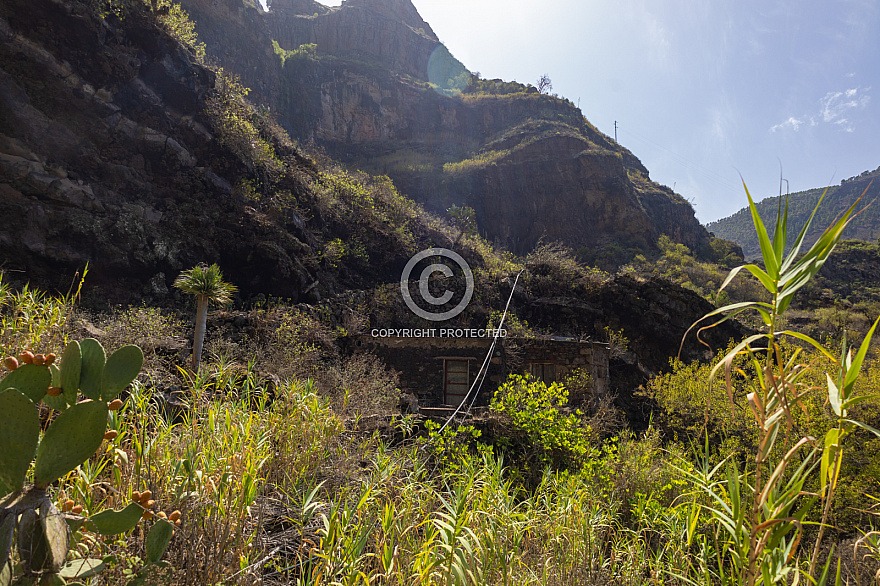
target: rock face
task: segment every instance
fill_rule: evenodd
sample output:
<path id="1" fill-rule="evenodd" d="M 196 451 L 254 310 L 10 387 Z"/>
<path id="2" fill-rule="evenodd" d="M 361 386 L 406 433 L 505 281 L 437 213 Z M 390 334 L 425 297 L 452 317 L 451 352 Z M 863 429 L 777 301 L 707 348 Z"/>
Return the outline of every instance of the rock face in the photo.
<path id="1" fill-rule="evenodd" d="M 753 333 L 734 320 L 730 320 L 702 333 L 699 342 L 694 331 L 685 336 L 692 324 L 714 309 L 713 305 L 694 292 L 660 278 L 644 280 L 623 274 L 605 282 L 588 293 L 576 297 L 561 295 L 517 300 L 516 311 L 519 318 L 542 330 L 572 334 L 579 332 L 595 339 L 605 339 L 606 327 L 623 335 L 628 341 L 627 348 L 612 348 L 610 366 L 610 385 L 616 406 L 626 413 L 629 424 L 638 429 L 646 429 L 650 422 L 650 414 L 656 406 L 647 398 L 636 393 L 637 388 L 644 386 L 654 374 L 668 370 L 670 359 L 678 356 L 682 361 L 707 360 L 715 353 L 724 350 L 731 340 L 740 340 Z"/>
<path id="2" fill-rule="evenodd" d="M 632 154 L 595 129 L 570 101 L 539 94 L 534 87 L 475 79 L 447 52 L 409 0 L 348 0 L 335 9 L 307 0 L 274 0 L 268 13 L 234 0 L 183 0 L 210 52 L 255 90 L 255 96 L 276 112 L 282 125 L 301 141 L 315 141 L 336 158 L 368 171 L 389 175 L 403 192 L 440 214 L 454 203 L 475 208 L 481 235 L 516 252 L 528 252 L 539 239 L 560 240 L 575 249 L 584 248 L 587 258 L 602 258 L 595 250 L 642 251 L 651 249 L 662 233 L 700 252 L 709 242 L 708 232 L 696 221 L 691 205 L 670 190 L 650 181 L 648 172 Z M 273 41 L 288 54 L 262 61 Z M 308 44 L 316 45 L 314 54 L 301 48 Z"/>
<path id="3" fill-rule="evenodd" d="M 267 21 L 273 38 L 285 49 L 295 49 L 300 45 L 314 43 L 322 53 L 359 61 L 375 61 L 394 72 L 412 76 L 418 79 L 426 79 L 428 63 L 432 52 L 440 44 L 429 25 L 423 21 L 410 0 L 352 0 L 345 2 L 341 8 L 328 10 L 322 6 L 323 11 L 292 2 L 278 0 L 270 4 L 271 16 Z"/>
<path id="4" fill-rule="evenodd" d="M 267 220 L 236 196 L 235 184 L 248 173 L 244 164 L 214 138 L 203 115 L 206 97 L 215 84 L 215 73 L 201 66 L 142 9 L 127 13 L 124 19 L 98 18 L 87 4 L 45 0 L 11 0 L 0 3 L 0 205 L 3 209 L 0 251 L 4 269 L 40 284 L 66 289 L 74 272 L 90 262 L 89 285 L 108 285 L 107 290 L 129 291 L 129 300 L 164 296 L 179 271 L 205 261 L 222 263 L 229 278 L 247 288 L 296 297 L 315 278 L 299 259 L 308 256 L 309 236 L 291 224 L 289 231 Z"/>
<path id="5" fill-rule="evenodd" d="M 0 255 L 4 276 L 21 277 L 41 287 L 67 290 L 73 273 L 89 263 L 88 286 L 103 295 L 101 302 L 162 302 L 179 272 L 201 262 L 221 264 L 225 277 L 247 295 L 253 293 L 311 302 L 351 289 L 374 290 L 377 309 L 394 309 L 382 284 L 397 284 L 404 265 L 416 250 L 453 243 L 448 231 L 401 199 L 385 180 L 375 180 L 375 192 L 398 204 L 370 217 L 379 202 L 331 180 L 335 163 L 319 168 L 276 133 L 271 136 L 273 175 L 242 154 L 240 142 L 228 142 L 213 106 L 227 83 L 169 35 L 143 1 L 120 2 L 125 14 L 99 15 L 86 0 L 4 0 L 0 5 Z M 390 174 L 406 190 L 440 211 L 457 202 L 475 207 L 483 234 L 516 250 L 526 250 L 542 237 L 563 239 L 573 246 L 649 246 L 661 232 L 697 248 L 705 238 L 685 201 L 648 180 L 648 172 L 633 156 L 593 128 L 570 103 L 528 90 L 505 94 L 445 92 L 401 69 L 422 67 L 454 82 L 460 70 L 407 0 L 351 0 L 336 11 L 307 0 L 290 0 L 276 9 L 308 33 L 343 52 L 366 50 L 371 35 L 344 35 L 332 46 L 332 19 L 358 27 L 366 17 L 376 24 L 375 38 L 403 34 L 397 47 L 370 54 L 371 62 L 305 52 L 287 56 L 285 66 L 271 48 L 271 16 L 236 0 L 190 0 L 193 14 L 200 10 L 218 26 L 201 38 L 229 47 L 226 58 L 300 136 L 317 140 L 337 157 Z M 662 368 L 685 327 L 707 310 L 704 299 L 668 283 L 638 282 L 621 277 L 579 297 L 563 279 L 553 281 L 558 290 L 516 302 L 517 313 L 538 328 L 598 338 L 605 325 L 624 331 L 642 355 L 627 362 L 634 387 L 648 371 Z M 472 304 L 474 323 L 486 323 L 504 287 L 481 277 L 479 301 Z M 334 242 L 356 251 L 336 265 L 326 247 Z M 270 118 L 237 102 L 244 110 L 237 121 Z M 366 291 L 351 296 L 350 307 L 366 307 Z M 478 267 L 482 253 L 473 248 L 463 252 Z M 685 346 L 688 358 L 701 352 Z"/>

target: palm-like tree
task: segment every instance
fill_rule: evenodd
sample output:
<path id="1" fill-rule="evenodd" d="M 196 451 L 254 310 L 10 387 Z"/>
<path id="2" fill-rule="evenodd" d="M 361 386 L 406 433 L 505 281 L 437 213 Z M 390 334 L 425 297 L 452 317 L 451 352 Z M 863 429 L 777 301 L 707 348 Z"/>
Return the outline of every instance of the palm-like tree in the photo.
<path id="1" fill-rule="evenodd" d="M 189 270 L 182 272 L 174 282 L 174 286 L 187 293 L 195 295 L 197 300 L 197 306 L 192 361 L 192 369 L 198 372 L 205 336 L 208 304 L 226 305 L 231 301 L 236 289 L 234 285 L 223 281 L 221 272 L 217 263 L 209 266 L 198 265 Z"/>

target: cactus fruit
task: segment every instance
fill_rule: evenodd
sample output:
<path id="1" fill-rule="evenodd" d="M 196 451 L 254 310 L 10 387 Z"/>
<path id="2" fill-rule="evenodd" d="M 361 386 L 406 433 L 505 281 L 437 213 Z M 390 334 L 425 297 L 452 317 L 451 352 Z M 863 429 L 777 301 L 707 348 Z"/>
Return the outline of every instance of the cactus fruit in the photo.
<path id="1" fill-rule="evenodd" d="M 57 411 L 63 411 L 68 407 L 68 403 L 61 387 L 61 379 L 60 368 L 56 365 L 49 365 L 49 369 L 51 376 L 51 384 L 50 389 L 43 398 L 44 403 L 51 408 Z M 52 391 L 52 386 L 61 389 L 59 396 L 51 396 L 54 391 Z"/>
<path id="2" fill-rule="evenodd" d="M 45 395 L 51 383 L 51 373 L 47 367 L 30 364 L 24 364 L 15 370 L 8 373 L 0 382 L 0 391 L 10 388 L 14 388 L 18 390 L 26 396 L 35 404 L 39 402 Z"/>
<path id="3" fill-rule="evenodd" d="M 103 378 L 106 360 L 106 354 L 102 345 L 96 340 L 92 338 L 83 339 L 79 344 L 81 353 L 81 368 L 79 382 L 79 386 L 81 393 L 90 399 L 97 400 L 100 398 Z"/>
<path id="4" fill-rule="evenodd" d="M 81 359 L 81 350 L 79 342 L 75 341 L 71 341 L 65 348 L 62 354 L 61 369 L 61 385 L 67 403 L 72 405 L 76 403 L 80 382 L 82 360 Z"/>
<path id="5" fill-rule="evenodd" d="M 57 479 L 71 471 L 93 454 L 100 446 L 103 440 L 107 422 L 108 412 L 106 404 L 99 401 L 85 401 L 72 406 L 60 414 L 57 418 L 47 429 L 37 451 L 34 479 L 35 487 L 44 488 Z"/>
<path id="6" fill-rule="evenodd" d="M 103 439 L 106 441 L 111 441 L 118 437 L 118 432 L 115 430 L 109 430 L 104 434 Z"/>
<path id="7" fill-rule="evenodd" d="M 0 483 L 15 492 L 22 488 L 30 463 L 34 456 L 39 440 L 40 424 L 38 408 L 30 399 L 16 389 L 8 389 L 0 392 Z"/>
<path id="8" fill-rule="evenodd" d="M 45 355 L 45 363 L 47 366 L 51 366 L 55 361 L 57 357 L 58 356 L 54 353 L 50 353 Z"/>
<path id="9" fill-rule="evenodd" d="M 34 364 L 40 366 L 44 365 L 45 361 L 45 356 L 42 354 L 36 354 L 33 359 L 32 362 Z"/>
<path id="10" fill-rule="evenodd" d="M 140 493 L 139 502 L 143 503 L 150 500 L 152 497 L 152 493 L 150 490 L 146 490 Z"/>
<path id="11" fill-rule="evenodd" d="M 98 533 L 105 535 L 117 535 L 128 531 L 133 528 L 142 517 L 143 509 L 137 504 L 133 503 L 118 511 L 112 510 L 105 510 L 90 517 L 87 523 L 87 528 Z"/>
<path id="12" fill-rule="evenodd" d="M 49 386 L 46 394 L 50 397 L 57 397 L 61 395 L 62 391 L 61 387 L 59 387 Z"/>
<path id="13" fill-rule="evenodd" d="M 34 354 L 29 351 L 23 351 L 19 356 L 19 362 L 26 364 L 30 364 L 33 362 Z"/>
<path id="14" fill-rule="evenodd" d="M 8 370 L 12 371 L 18 368 L 19 364 L 18 360 L 14 357 L 7 357 L 4 361 L 4 365 Z"/>
<path id="15" fill-rule="evenodd" d="M 138 491 L 134 491 L 132 494 L 132 500 L 136 503 L 138 503 L 140 500 L 140 494 L 142 494 Z"/>
<path id="16" fill-rule="evenodd" d="M 104 368 L 101 389 L 101 399 L 105 401 L 111 401 L 135 379 L 141 370 L 144 358 L 142 350 L 136 345 L 127 345 L 116 350 L 107 360 Z"/>
<path id="17" fill-rule="evenodd" d="M 73 508 L 75 506 L 75 502 L 71 499 L 68 499 L 63 503 L 61 511 L 66 512 L 70 512 Z"/>
<path id="18" fill-rule="evenodd" d="M 85 508 L 81 505 L 76 505 L 72 507 L 70 512 L 77 515 L 82 513 L 84 509 Z"/>
<path id="19" fill-rule="evenodd" d="M 108 404 L 108 409 L 111 411 L 115 411 L 121 408 L 123 404 L 123 401 L 119 399 L 115 399 L 109 403 Z"/>
<path id="20" fill-rule="evenodd" d="M 181 516 L 181 512 L 179 510 L 175 510 L 170 514 L 168 518 L 170 522 L 175 522 L 179 520 Z"/>

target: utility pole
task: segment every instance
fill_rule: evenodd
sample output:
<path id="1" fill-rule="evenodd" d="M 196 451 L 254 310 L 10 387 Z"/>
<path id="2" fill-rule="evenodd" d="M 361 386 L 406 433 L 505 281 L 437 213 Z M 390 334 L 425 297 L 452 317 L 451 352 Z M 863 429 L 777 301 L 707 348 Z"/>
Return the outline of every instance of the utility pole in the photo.
<path id="1" fill-rule="evenodd" d="M 617 141 L 617 122 L 615 119 L 614 124 L 614 137 L 616 143 Z"/>

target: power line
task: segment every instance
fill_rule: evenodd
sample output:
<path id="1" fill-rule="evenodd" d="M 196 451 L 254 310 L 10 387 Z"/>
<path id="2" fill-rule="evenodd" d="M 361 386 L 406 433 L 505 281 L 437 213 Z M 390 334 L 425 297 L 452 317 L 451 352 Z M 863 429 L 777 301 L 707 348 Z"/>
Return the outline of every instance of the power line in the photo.
<path id="1" fill-rule="evenodd" d="M 633 138 L 663 151 L 672 157 L 677 162 L 699 173 L 706 179 L 718 186 L 730 190 L 739 191 L 741 186 L 733 184 L 720 175 L 700 165 L 662 145 L 640 134 L 624 127 L 623 131 Z M 615 133 L 617 129 L 617 124 L 615 121 Z"/>
<path id="2" fill-rule="evenodd" d="M 454 419 L 459 413 L 470 397 L 471 400 L 459 425 L 459 429 L 469 414 L 488 374 L 488 369 L 490 361 L 495 349 L 513 296 L 515 292 L 519 278 L 524 270 L 520 270 L 514 281 L 512 289 L 506 304 L 499 324 L 496 329 L 494 338 L 478 373 L 468 392 L 452 414 L 438 431 L 439 435 Z M 425 448 L 432 442 L 428 441 L 425 445 Z"/>

